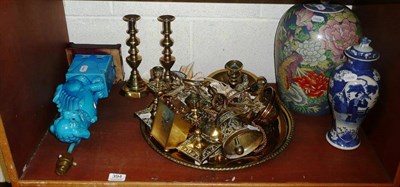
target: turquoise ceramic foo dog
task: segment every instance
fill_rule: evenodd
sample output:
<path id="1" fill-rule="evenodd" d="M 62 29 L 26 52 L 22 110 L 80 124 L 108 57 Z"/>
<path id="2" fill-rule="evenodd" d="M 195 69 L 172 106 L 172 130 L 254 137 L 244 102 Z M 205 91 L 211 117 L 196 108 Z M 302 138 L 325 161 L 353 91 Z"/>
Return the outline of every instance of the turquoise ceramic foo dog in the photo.
<path id="1" fill-rule="evenodd" d="M 68 154 L 71 154 L 75 146 L 83 139 L 88 139 L 90 136 L 89 127 L 97 121 L 97 111 L 96 107 L 99 99 L 108 97 L 108 94 L 115 78 L 115 72 L 113 66 L 112 55 L 76 55 L 66 75 L 66 82 L 57 87 L 53 101 L 57 105 L 60 115 L 50 127 L 50 131 L 62 142 L 69 143 Z M 56 172 L 60 175 L 67 173 L 67 171 Z"/>

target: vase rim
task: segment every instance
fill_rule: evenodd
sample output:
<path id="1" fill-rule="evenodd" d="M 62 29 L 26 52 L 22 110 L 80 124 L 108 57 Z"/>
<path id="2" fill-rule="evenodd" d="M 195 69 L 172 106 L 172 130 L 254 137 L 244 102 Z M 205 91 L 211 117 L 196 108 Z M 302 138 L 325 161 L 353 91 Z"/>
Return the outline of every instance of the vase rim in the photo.
<path id="1" fill-rule="evenodd" d="M 309 10 L 314 12 L 325 13 L 335 13 L 342 12 L 344 10 L 344 6 L 340 4 L 332 4 L 325 3 L 321 4 L 303 4 L 303 7 Z"/>

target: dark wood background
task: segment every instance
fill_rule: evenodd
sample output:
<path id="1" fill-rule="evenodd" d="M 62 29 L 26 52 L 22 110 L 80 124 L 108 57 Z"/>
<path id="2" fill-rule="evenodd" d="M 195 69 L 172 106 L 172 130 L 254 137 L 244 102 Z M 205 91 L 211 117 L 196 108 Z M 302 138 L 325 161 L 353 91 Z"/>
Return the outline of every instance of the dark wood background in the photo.
<path id="1" fill-rule="evenodd" d="M 12 153 L 16 169 L 20 175 L 24 166 L 30 159 L 44 134 L 47 130 L 54 119 L 56 114 L 56 109 L 51 101 L 56 87 L 60 83 L 64 81 L 64 73 L 67 69 L 67 62 L 64 50 L 68 40 L 63 4 L 62 0 L 44 1 L 23 1 L 1 0 L 0 5 L 0 107 L 0 111 L 3 121 Z"/>

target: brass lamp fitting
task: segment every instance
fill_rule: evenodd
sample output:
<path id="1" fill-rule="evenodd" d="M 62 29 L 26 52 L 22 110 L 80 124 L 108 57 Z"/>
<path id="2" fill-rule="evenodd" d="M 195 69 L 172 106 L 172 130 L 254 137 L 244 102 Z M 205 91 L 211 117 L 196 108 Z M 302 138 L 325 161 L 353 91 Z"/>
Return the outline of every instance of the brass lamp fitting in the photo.
<path id="1" fill-rule="evenodd" d="M 65 175 L 69 170 L 73 164 L 73 157 L 71 153 L 66 152 L 66 153 L 60 155 L 57 161 L 56 166 L 56 171 L 55 171 L 57 175 Z"/>

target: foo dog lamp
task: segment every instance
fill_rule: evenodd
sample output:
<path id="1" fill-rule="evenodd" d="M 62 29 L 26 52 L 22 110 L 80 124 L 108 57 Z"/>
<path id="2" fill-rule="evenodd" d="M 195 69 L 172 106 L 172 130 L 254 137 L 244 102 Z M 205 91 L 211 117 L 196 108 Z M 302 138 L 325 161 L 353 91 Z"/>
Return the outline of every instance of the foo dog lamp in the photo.
<path id="1" fill-rule="evenodd" d="M 66 75 L 66 82 L 57 87 L 53 101 L 57 105 L 60 115 L 50 127 L 50 130 L 61 142 L 70 143 L 67 153 L 61 154 L 57 162 L 56 173 L 59 175 L 64 175 L 69 169 L 73 162 L 72 152 L 76 145 L 83 139 L 88 139 L 90 136 L 89 127 L 97 121 L 97 112 L 96 107 L 99 99 L 108 97 L 109 92 L 115 78 L 115 74 L 112 57 L 111 55 L 76 55 Z"/>

